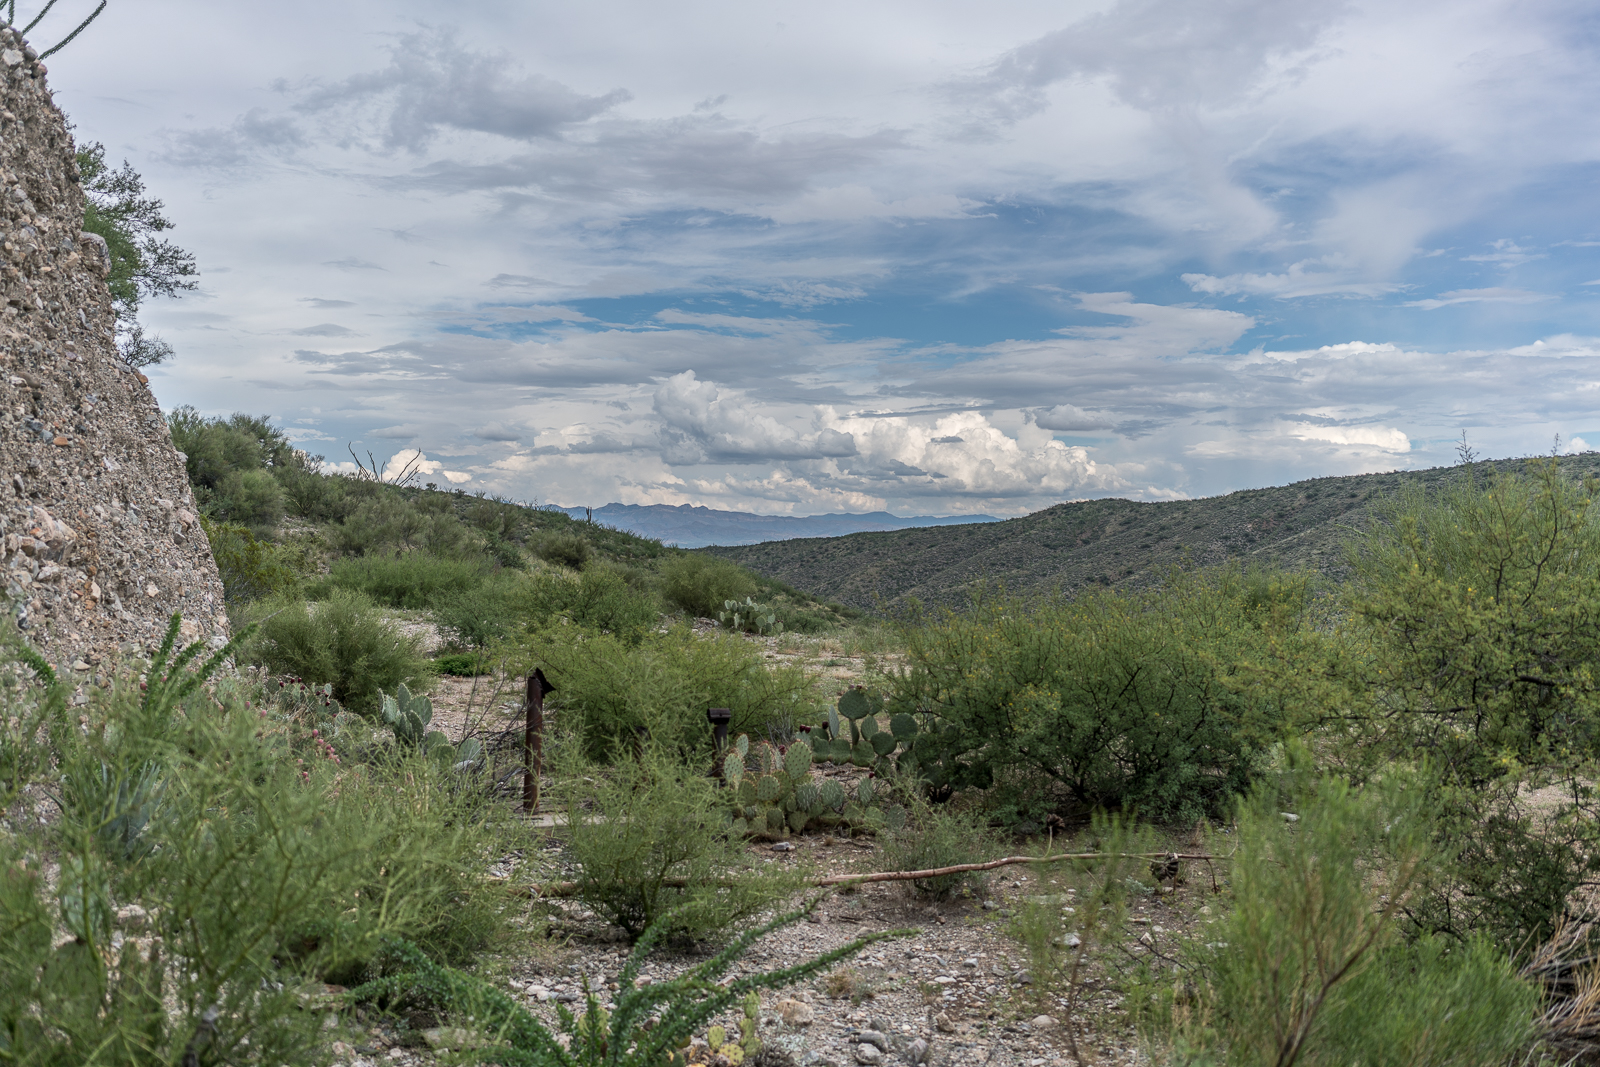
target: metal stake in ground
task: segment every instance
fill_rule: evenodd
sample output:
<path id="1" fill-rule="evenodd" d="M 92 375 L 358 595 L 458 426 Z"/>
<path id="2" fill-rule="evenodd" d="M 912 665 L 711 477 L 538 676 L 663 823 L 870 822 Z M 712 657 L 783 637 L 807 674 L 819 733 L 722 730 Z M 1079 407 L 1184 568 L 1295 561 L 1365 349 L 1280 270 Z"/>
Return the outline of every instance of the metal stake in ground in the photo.
<path id="1" fill-rule="evenodd" d="M 540 669 L 536 668 L 527 678 L 525 710 L 526 714 L 524 761 L 523 805 L 525 813 L 532 815 L 538 811 L 538 778 L 542 765 L 543 700 L 546 693 L 554 692 L 555 688 L 545 677 Z"/>
<path id="2" fill-rule="evenodd" d="M 731 709 L 721 708 L 709 708 L 707 714 L 708 720 L 712 725 L 714 733 L 714 747 L 715 755 L 714 774 L 719 780 L 723 778 L 723 760 L 727 746 L 727 738 L 732 715 Z"/>

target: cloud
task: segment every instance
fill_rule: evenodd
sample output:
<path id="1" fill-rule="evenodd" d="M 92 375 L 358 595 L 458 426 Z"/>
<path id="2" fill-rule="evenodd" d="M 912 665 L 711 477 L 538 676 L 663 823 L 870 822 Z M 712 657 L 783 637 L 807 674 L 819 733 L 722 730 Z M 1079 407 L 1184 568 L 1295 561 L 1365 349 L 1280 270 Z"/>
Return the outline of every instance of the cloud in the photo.
<path id="1" fill-rule="evenodd" d="M 290 331 L 292 335 L 301 336 L 330 337 L 345 337 L 360 336 L 357 332 L 336 324 L 326 323 Z"/>
<path id="2" fill-rule="evenodd" d="M 583 123 L 632 98 L 628 90 L 617 88 L 599 95 L 585 95 L 540 74 L 518 74 L 516 61 L 509 54 L 477 52 L 462 46 L 448 33 L 427 32 L 402 35 L 392 47 L 389 67 L 303 90 L 295 108 L 302 113 L 365 117 L 376 129 L 383 148 L 422 152 L 445 130 L 480 132 L 520 141 L 554 138 L 573 125 Z"/>
<path id="3" fill-rule="evenodd" d="M 1071 404 L 1059 404 L 1049 408 L 1036 410 L 1031 413 L 1035 421 L 1041 428 L 1057 432 L 1079 432 L 1111 429 L 1115 424 L 1111 417 L 1102 412 L 1087 412 Z"/>
<path id="4" fill-rule="evenodd" d="M 262 154 L 290 155 L 307 145 L 307 136 L 291 117 L 270 115 L 263 107 L 251 109 L 228 126 L 180 132 L 171 135 L 170 147 L 164 155 L 169 162 L 185 167 L 232 168 L 255 162 Z"/>
<path id="5" fill-rule="evenodd" d="M 838 286 L 815 282 L 784 281 L 763 289 L 743 289 L 741 293 L 754 299 L 775 303 L 788 307 L 811 308 L 833 303 L 861 300 L 867 296 L 867 292 L 858 286 Z"/>
<path id="6" fill-rule="evenodd" d="M 332 266 L 342 270 L 350 271 L 367 270 L 377 270 L 381 271 L 387 269 L 377 264 L 357 257 L 350 257 L 342 259 L 324 262 L 324 266 Z"/>
<path id="7" fill-rule="evenodd" d="M 439 473 L 452 484 L 463 484 L 472 480 L 472 474 L 444 469 L 442 462 L 427 459 L 425 453 L 415 448 L 400 451 L 391 456 L 380 474 L 385 481 L 393 481 L 401 477 L 409 471 L 413 471 L 425 477 Z"/>
<path id="8" fill-rule="evenodd" d="M 1211 295 L 1267 295 L 1281 300 L 1326 295 L 1341 295 L 1371 297 L 1403 289 L 1400 283 L 1365 280 L 1359 280 L 1359 272 L 1344 264 L 1336 264 L 1333 256 L 1293 263 L 1282 273 L 1244 273 L 1218 277 L 1201 273 L 1183 273 L 1180 279 L 1194 291 Z"/>
<path id="9" fill-rule="evenodd" d="M 1490 262 L 1506 268 L 1514 267 L 1533 260 L 1545 258 L 1545 253 L 1534 253 L 1520 247 L 1511 239 L 1500 239 L 1492 242 L 1493 252 L 1460 257 L 1467 262 Z"/>
<path id="10" fill-rule="evenodd" d="M 1550 295 L 1514 288 L 1491 287 L 1487 288 L 1456 290 L 1442 293 L 1439 297 L 1407 302 L 1404 306 L 1431 310 L 1456 304 L 1481 302 L 1490 303 L 1532 304 L 1556 299 Z"/>
<path id="11" fill-rule="evenodd" d="M 351 301 L 310 297 L 303 297 L 299 301 L 310 304 L 314 309 L 329 310 L 358 306 Z"/>
<path id="12" fill-rule="evenodd" d="M 1250 0 L 1223 0 L 1199 8 L 1182 0 L 1122 0 L 1111 7 L 1006 52 L 980 77 L 946 83 L 946 92 L 977 105 L 993 121 L 1014 123 L 1048 107 L 1047 90 L 1056 83 L 1076 79 L 1101 79 L 1120 102 L 1149 111 L 1227 106 L 1260 91 L 1273 82 L 1292 81 L 1315 55 L 1323 33 L 1349 10 L 1345 3 L 1293 0 L 1264 4 Z"/>
<path id="13" fill-rule="evenodd" d="M 798 428 L 780 412 L 760 409 L 739 393 L 720 389 L 714 382 L 698 380 L 693 369 L 669 377 L 655 389 L 653 411 L 661 421 L 661 453 L 671 463 L 726 462 L 756 462 L 780 458 L 789 460 L 852 456 L 857 452 L 854 437 L 828 426 L 816 425 L 817 415 Z"/>

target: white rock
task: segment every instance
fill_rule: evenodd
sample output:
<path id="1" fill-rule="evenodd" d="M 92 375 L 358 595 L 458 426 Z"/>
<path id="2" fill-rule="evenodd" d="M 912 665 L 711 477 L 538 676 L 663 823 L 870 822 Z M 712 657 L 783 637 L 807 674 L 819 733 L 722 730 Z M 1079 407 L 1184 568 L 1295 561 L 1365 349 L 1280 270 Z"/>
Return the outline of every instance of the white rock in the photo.
<path id="1" fill-rule="evenodd" d="M 1058 1024 L 1056 1019 L 1048 1015 L 1039 1015 L 1030 1020 L 1030 1025 L 1033 1029 L 1040 1030 L 1047 1030 L 1056 1028 Z"/>
<path id="2" fill-rule="evenodd" d="M 810 1006 L 791 998 L 780 1001 L 775 1007 L 784 1024 L 791 1027 L 802 1027 L 811 1025 L 815 1017 L 814 1011 Z"/>

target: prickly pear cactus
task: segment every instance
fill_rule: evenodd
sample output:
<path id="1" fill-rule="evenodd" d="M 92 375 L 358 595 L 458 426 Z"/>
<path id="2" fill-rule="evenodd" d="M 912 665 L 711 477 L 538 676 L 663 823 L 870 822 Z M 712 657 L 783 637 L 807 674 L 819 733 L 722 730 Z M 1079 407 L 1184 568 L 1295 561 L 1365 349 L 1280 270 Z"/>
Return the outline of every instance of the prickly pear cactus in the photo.
<path id="1" fill-rule="evenodd" d="M 424 696 L 413 696 L 405 684 L 400 683 L 395 697 L 384 696 L 382 703 L 383 719 L 391 728 L 397 741 L 406 746 L 415 746 L 423 743 L 428 734 L 426 727 L 431 723 L 432 711 L 431 700 Z"/>

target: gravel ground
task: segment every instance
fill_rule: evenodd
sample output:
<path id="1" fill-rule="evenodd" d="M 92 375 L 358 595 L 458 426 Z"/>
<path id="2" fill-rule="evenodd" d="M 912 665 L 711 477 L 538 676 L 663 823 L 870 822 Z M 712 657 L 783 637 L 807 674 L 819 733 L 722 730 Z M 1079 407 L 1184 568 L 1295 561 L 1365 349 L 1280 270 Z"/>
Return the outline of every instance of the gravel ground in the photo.
<path id="1" fill-rule="evenodd" d="M 824 976 L 763 995 L 761 1034 L 768 1048 L 783 1052 L 798 1067 L 980 1063 L 1032 1067 L 1073 1063 L 1067 1027 L 1072 1025 L 1084 1063 L 1129 1064 L 1146 1062 L 1103 959 L 1090 967 L 1075 1019 L 1069 1021 L 1062 989 L 1038 995 L 1027 979 L 1025 949 L 1005 932 L 1014 907 L 1028 898 L 1059 893 L 1060 887 L 1041 868 L 1014 866 L 993 871 L 983 896 L 931 906 L 892 882 L 830 897 L 810 920 L 797 923 L 756 944 L 734 973 L 746 973 L 791 965 L 868 933 L 913 926 L 912 936 L 879 942 Z M 584 980 L 594 990 L 612 992 L 628 947 L 573 901 L 550 901 L 554 923 L 573 935 L 564 949 L 512 963 L 496 981 L 554 1028 L 557 1004 L 581 1005 Z M 1123 928 L 1104 950 L 1124 966 L 1141 960 L 1162 968 L 1177 939 L 1194 934 L 1218 914 L 1203 867 L 1178 886 L 1135 898 Z M 443 1055 L 424 1046 L 421 1031 L 448 1021 L 422 1018 L 345 1035 L 333 1048 L 335 1058 L 355 1065 L 433 1063 Z M 773 863 L 812 862 L 821 874 L 873 870 L 877 850 L 859 841 L 817 836 L 796 839 L 791 849 L 752 845 L 753 851 Z M 641 981 L 660 981 L 693 966 L 705 957 L 661 953 L 646 963 Z M 733 1016 L 721 1021 L 736 1031 Z"/>

